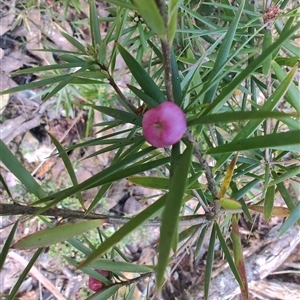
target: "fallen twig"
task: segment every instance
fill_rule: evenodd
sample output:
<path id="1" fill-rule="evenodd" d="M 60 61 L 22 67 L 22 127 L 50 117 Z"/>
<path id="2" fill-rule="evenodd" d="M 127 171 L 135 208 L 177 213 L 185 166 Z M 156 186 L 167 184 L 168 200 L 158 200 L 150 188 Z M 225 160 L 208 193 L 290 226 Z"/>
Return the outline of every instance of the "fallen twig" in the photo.
<path id="1" fill-rule="evenodd" d="M 265 278 L 282 264 L 292 252 L 300 242 L 300 231 L 298 226 L 292 227 L 283 235 L 279 237 L 278 234 L 279 230 L 279 226 L 272 229 L 265 238 L 265 241 L 262 247 L 257 251 L 253 253 L 249 257 L 245 258 L 245 263 L 248 282 L 250 293 L 252 288 L 254 288 L 258 282 Z M 211 280 L 209 299 L 224 299 L 222 300 L 230 299 L 235 295 L 240 293 L 239 287 L 230 268 L 228 266 L 224 271 L 220 272 L 216 277 Z M 204 287 L 200 282 L 196 282 L 177 299 L 182 300 L 186 299 L 193 300 L 203 299 Z"/>
<path id="2" fill-rule="evenodd" d="M 66 300 L 66 298 L 64 298 L 50 281 L 45 277 L 43 275 L 34 265 L 29 272 L 47 289 L 59 300 Z M 24 268 L 28 265 L 28 261 L 27 261 L 18 254 L 15 252 L 10 251 L 8 254 L 9 257 L 19 262 Z"/>

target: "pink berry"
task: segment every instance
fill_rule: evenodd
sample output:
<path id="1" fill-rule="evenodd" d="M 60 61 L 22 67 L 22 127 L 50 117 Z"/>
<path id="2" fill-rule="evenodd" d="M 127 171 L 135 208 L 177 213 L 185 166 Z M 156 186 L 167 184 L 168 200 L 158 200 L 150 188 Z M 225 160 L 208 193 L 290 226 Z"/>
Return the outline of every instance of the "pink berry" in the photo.
<path id="1" fill-rule="evenodd" d="M 172 102 L 167 101 L 162 103 L 156 107 L 151 109 L 144 114 L 142 122 L 143 134 L 147 142 L 149 142 L 153 147 L 160 148 L 172 145 L 180 141 L 180 140 L 187 129 L 187 124 L 185 114 L 179 106 Z"/>
<path id="2" fill-rule="evenodd" d="M 101 291 L 105 286 L 105 284 L 101 281 L 93 277 L 89 277 L 88 286 L 90 290 L 97 292 Z M 99 271 L 98 271 L 102 276 L 107 277 L 109 276 L 109 272 L 105 270 L 101 270 Z"/>

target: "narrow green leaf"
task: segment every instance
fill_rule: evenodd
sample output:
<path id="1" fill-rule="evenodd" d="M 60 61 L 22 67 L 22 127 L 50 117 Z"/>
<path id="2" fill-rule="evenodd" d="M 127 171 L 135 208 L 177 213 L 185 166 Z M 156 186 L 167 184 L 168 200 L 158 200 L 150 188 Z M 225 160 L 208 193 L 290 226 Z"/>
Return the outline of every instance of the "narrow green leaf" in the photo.
<path id="1" fill-rule="evenodd" d="M 133 31 L 132 30 L 131 28 L 126 29 L 128 22 L 128 17 L 129 12 L 127 9 L 123 8 L 117 8 L 116 13 L 115 21 L 113 23 L 110 27 L 106 36 L 104 39 L 105 42 L 108 43 L 111 41 L 118 41 L 122 39 L 122 35 L 129 29 L 128 33 L 129 32 Z M 110 73 L 113 74 L 115 70 L 117 51 L 116 43 L 114 43 L 110 58 L 109 64 L 108 66 L 110 70 Z M 133 9 L 136 11 L 136 8 Z M 121 2 L 125 3 L 124 1 Z"/>
<path id="2" fill-rule="evenodd" d="M 121 147 L 126 144 L 126 145 L 130 144 L 128 141 L 129 140 L 133 143 L 140 139 L 142 137 L 118 138 L 111 138 L 114 137 L 127 133 L 130 129 L 128 129 L 120 131 L 116 132 L 111 133 L 113 134 L 108 134 L 95 139 L 76 144 L 77 145 L 70 145 L 67 149 L 67 151 L 84 147 L 86 147 L 98 145 L 102 145 L 119 144 L 120 146 Z M 118 124 L 113 124 L 113 127 L 118 126 Z M 111 128 L 112 127 L 107 128 L 107 126 L 104 131 L 105 131 Z M 128 142 L 124 144 L 122 143 L 125 142 L 127 141 Z"/>
<path id="3" fill-rule="evenodd" d="M 144 143 L 145 142 L 144 137 L 141 136 L 140 139 L 138 139 L 130 146 L 126 148 L 126 150 L 120 148 L 118 152 L 115 157 L 114 161 L 116 162 L 122 160 L 130 155 L 134 155 L 132 154 L 139 152 L 142 147 Z M 131 135 L 131 133 L 134 137 L 135 133 L 135 130 L 133 130 L 128 137 L 128 139 Z"/>
<path id="4" fill-rule="evenodd" d="M 291 71 L 284 79 L 274 92 L 266 101 L 264 105 L 262 106 L 261 111 L 270 111 L 274 110 L 279 101 L 280 101 L 285 94 L 293 80 L 296 70 L 294 67 Z M 236 141 L 240 139 L 245 139 L 249 137 L 260 125 L 262 121 L 258 120 L 256 121 L 248 122 L 243 128 L 236 136 L 232 141 Z M 230 152 L 229 154 L 222 154 L 218 160 L 214 168 L 214 170 L 216 170 L 225 163 L 229 156 L 230 156 Z M 214 105 L 214 101 L 210 106 Z M 256 61 L 257 59 L 253 60 Z"/>
<path id="5" fill-rule="evenodd" d="M 100 23 L 99 25 L 98 15 L 96 7 L 95 0 L 90 0 L 89 3 L 90 24 L 91 32 L 92 43 L 95 50 L 97 45 L 100 46 L 101 44 Z"/>
<path id="6" fill-rule="evenodd" d="M 204 239 L 206 235 L 207 229 L 210 223 L 208 222 L 203 228 L 199 236 L 196 246 L 196 248 L 194 253 L 195 259 L 197 259 L 200 253 L 200 251 L 203 245 Z"/>
<path id="7" fill-rule="evenodd" d="M 163 61 L 163 57 L 160 49 L 159 49 L 157 44 L 155 44 L 149 39 L 148 41 L 147 39 L 147 43 L 148 43 L 150 47 L 153 51 L 159 60 L 159 62 L 162 62 Z"/>
<path id="8" fill-rule="evenodd" d="M 260 110 L 258 111 L 243 111 L 229 112 L 217 114 L 203 115 L 192 120 L 188 122 L 188 126 L 201 125 L 206 124 L 229 123 L 237 121 L 254 120 L 258 120 L 262 121 L 269 118 L 276 118 L 296 117 L 300 117 L 300 113 L 294 113 L 288 114 L 283 112 L 275 111 L 264 111 Z"/>
<path id="9" fill-rule="evenodd" d="M 297 222 L 299 222 L 300 216 L 300 202 L 298 202 L 296 206 L 292 211 L 290 215 L 285 221 L 283 225 L 281 227 L 279 233 L 279 235 L 282 235 L 289 229 Z"/>
<path id="10" fill-rule="evenodd" d="M 46 49 L 31 49 L 31 51 L 35 51 L 44 52 L 57 53 L 55 54 L 60 53 L 70 54 L 77 55 L 82 55 L 82 53 L 80 52 L 71 51 L 59 49 L 57 48 L 50 48 Z"/>
<path id="11" fill-rule="evenodd" d="M 150 218 L 165 205 L 166 199 L 166 195 L 165 195 L 148 207 L 136 216 L 131 219 L 110 237 L 107 239 L 94 251 L 83 261 L 79 265 L 79 269 L 91 263 L 101 256 L 112 247 L 117 244 L 121 240 L 144 222 Z"/>
<path id="12" fill-rule="evenodd" d="M 271 44 L 272 46 L 272 34 L 271 29 L 267 28 L 265 28 L 264 33 L 262 49 L 263 53 Z M 271 66 L 272 57 L 270 56 L 263 62 L 262 66 L 262 70 L 264 75 L 266 76 L 269 74 Z"/>
<path id="13" fill-rule="evenodd" d="M 175 225 L 174 229 L 174 233 L 173 238 L 171 244 L 171 250 L 174 252 L 178 251 L 177 250 L 178 243 L 179 239 L 179 230 L 178 221 Z M 184 202 L 183 200 L 182 202 Z"/>
<path id="14" fill-rule="evenodd" d="M 14 300 L 16 299 L 15 296 L 17 293 L 21 285 L 25 279 L 27 275 L 40 255 L 44 249 L 43 248 L 39 248 L 34 254 L 21 274 L 21 276 L 20 274 L 17 281 L 15 284 L 9 294 L 6 298 L 8 300 Z"/>
<path id="15" fill-rule="evenodd" d="M 116 143 L 112 141 L 112 145 L 104 148 L 98 151 L 94 152 L 90 155 L 84 158 L 85 159 L 87 159 L 104 153 L 118 149 L 120 150 L 122 147 L 130 145 L 141 140 L 144 144 L 145 141 L 143 137 L 139 136 L 138 138 L 138 136 L 133 139 L 127 139 L 129 140 L 124 139 L 120 139 L 120 141 Z M 108 142 L 107 140 L 106 142 Z"/>
<path id="16" fill-rule="evenodd" d="M 169 188 L 169 180 L 168 178 L 147 176 L 148 177 L 140 176 L 131 176 L 133 177 L 128 177 L 127 180 L 137 185 L 139 185 L 147 188 L 163 190 L 168 190 Z M 197 182 L 192 184 L 187 187 L 189 190 L 194 189 L 206 189 L 208 185 L 204 184 L 198 183 Z"/>
<path id="17" fill-rule="evenodd" d="M 264 219 L 268 221 L 272 215 L 272 212 L 274 204 L 275 190 L 275 186 L 271 186 L 267 188 L 267 190 L 264 201 Z"/>
<path id="18" fill-rule="evenodd" d="M 92 220 L 88 221 L 84 221 L 72 224 L 72 223 L 69 224 L 59 225 L 55 227 L 43 230 L 29 235 L 23 238 L 13 245 L 13 249 L 29 249 L 41 247 L 46 247 L 56 243 L 64 241 L 74 236 L 82 234 L 84 232 L 92 229 L 98 227 L 106 221 L 104 220 Z"/>
<path id="19" fill-rule="evenodd" d="M 285 203 L 291 212 L 292 212 L 295 206 L 295 205 L 291 196 L 289 192 L 282 181 L 282 182 L 276 184 L 277 188 L 283 199 Z M 272 171 L 272 175 L 274 179 L 275 180 L 279 177 L 275 171 Z M 298 221 L 298 225 L 300 226 L 300 221 Z"/>
<path id="20" fill-rule="evenodd" d="M 108 107 L 103 106 L 99 106 L 89 105 L 92 107 L 97 110 L 118 120 L 120 120 L 126 123 L 130 123 L 141 127 L 142 125 L 142 117 L 135 114 Z"/>
<path id="21" fill-rule="evenodd" d="M 71 238 L 66 241 L 76 249 L 82 253 L 86 256 L 90 254 L 91 252 L 91 250 L 84 245 L 79 240 L 75 238 Z"/>
<path id="22" fill-rule="evenodd" d="M 49 100 L 50 98 L 56 94 L 61 90 L 68 84 L 73 80 L 73 77 L 69 74 L 64 76 L 66 77 L 54 88 L 41 99 L 44 101 Z"/>
<path id="23" fill-rule="evenodd" d="M 232 214 L 232 229 L 231 236 L 233 247 L 234 260 L 240 277 L 242 281 L 240 285 L 241 292 L 243 299 L 249 299 L 249 294 L 247 276 L 246 272 L 245 263 L 241 241 L 241 238 L 239 230 L 238 222 L 239 218 L 238 214 L 234 214 L 233 216 Z"/>
<path id="24" fill-rule="evenodd" d="M 107 54 L 107 43 L 106 45 L 105 41 L 102 41 L 100 45 L 98 54 L 98 58 L 100 65 L 107 65 L 107 60 L 106 62 Z"/>
<path id="25" fill-rule="evenodd" d="M 165 101 L 166 101 L 164 94 L 163 94 L 159 88 L 154 82 L 152 79 L 144 69 L 134 58 L 128 51 L 119 44 L 117 44 L 117 47 L 121 55 L 129 69 L 131 73 L 146 94 L 152 98 L 157 104 L 157 105 Z"/>
<path id="26" fill-rule="evenodd" d="M 195 11 L 195 10 L 189 8 L 183 5 L 179 6 L 188 14 L 193 18 L 196 18 L 194 19 L 198 20 L 204 24 L 210 29 L 213 29 L 220 28 L 212 22 L 210 18 L 208 18 L 205 16 L 203 16 Z"/>
<path id="27" fill-rule="evenodd" d="M 26 188 L 28 192 L 38 196 L 36 197 L 40 199 L 47 196 L 45 192 L 39 185 L 31 175 L 17 159 L 11 152 L 7 147 L 4 142 L 0 139 L 0 159 L 10 172 L 12 172 L 20 181 Z"/>
<path id="28" fill-rule="evenodd" d="M 146 104 L 151 108 L 157 106 L 157 102 L 151 98 L 151 97 L 146 94 L 141 90 L 129 84 L 128 83 L 128 88 L 139 98 Z"/>
<path id="29" fill-rule="evenodd" d="M 217 200 L 218 202 L 224 209 L 229 210 L 240 209 L 242 206 L 242 204 L 238 201 L 232 198 L 221 198 Z"/>
<path id="30" fill-rule="evenodd" d="M 112 174 L 106 178 L 96 183 L 91 184 L 90 188 L 97 187 L 100 183 L 101 185 L 103 184 L 110 183 L 115 181 L 120 180 L 129 176 L 147 171 L 156 168 L 165 164 L 169 163 L 170 159 L 168 156 L 164 158 L 153 160 L 148 161 L 150 162 L 143 163 L 139 162 L 122 170 L 121 172 L 116 172 Z M 149 160 L 149 158 L 146 159 Z"/>
<path id="31" fill-rule="evenodd" d="M 72 54 L 63 54 L 59 56 L 59 60 L 61 61 L 64 61 L 70 63 L 85 64 L 83 63 L 87 64 L 87 61 L 83 59 L 79 58 L 79 57 Z"/>
<path id="32" fill-rule="evenodd" d="M 214 254 L 215 248 L 214 250 L 215 245 L 216 235 L 216 229 L 213 225 L 209 242 L 207 257 L 206 262 L 205 272 L 204 285 L 204 298 L 205 300 L 209 300 L 209 291 L 210 287 L 212 270 L 214 259 Z"/>
<path id="33" fill-rule="evenodd" d="M 215 4 L 216 6 L 217 8 L 217 6 L 222 7 L 224 12 L 228 17 L 233 18 L 234 18 L 234 9 L 235 11 L 237 7 L 232 6 L 228 0 L 221 0 L 222 5 L 219 3 L 212 3 L 210 4 Z M 246 10 L 243 12 L 246 13 Z"/>
<path id="34" fill-rule="evenodd" d="M 17 92 L 25 90 L 35 89 L 38 88 L 43 87 L 49 84 L 53 84 L 61 81 L 67 76 L 65 75 L 61 75 L 59 76 L 55 76 L 37 81 L 32 82 L 27 84 L 22 85 L 11 88 L 4 91 L 0 91 L 0 95 L 8 94 Z"/>
<path id="35" fill-rule="evenodd" d="M 278 176 L 268 184 L 269 187 L 280 183 L 284 181 L 285 180 L 289 179 L 300 174 L 300 166 L 295 166 L 297 167 L 292 167 L 288 169 L 285 173 L 279 176 Z"/>
<path id="36" fill-rule="evenodd" d="M 71 83 L 76 84 L 85 84 L 83 85 L 92 84 L 97 84 L 95 85 L 103 84 L 107 84 L 107 82 L 99 80 L 92 80 L 92 79 L 76 77 L 78 75 L 75 73 L 71 74 L 70 75 L 74 78 L 71 81 Z"/>
<path id="37" fill-rule="evenodd" d="M 44 204 L 49 201 L 50 202 L 47 206 L 42 208 L 41 211 L 46 210 L 49 204 L 49 208 L 50 207 L 55 204 L 79 191 L 80 191 L 105 184 L 114 181 L 114 179 L 111 181 L 105 182 L 107 177 L 110 176 L 119 171 L 130 163 L 144 156 L 153 151 L 154 147 L 149 147 L 126 157 L 126 159 L 121 160 L 114 163 L 109 167 L 96 174 L 90 178 L 76 186 L 71 187 L 64 190 L 51 195 L 33 203 L 33 205 Z M 126 173 L 124 175 L 119 173 L 119 176 L 124 177 L 134 175 L 135 173 L 128 174 L 129 172 Z M 158 162 L 159 166 L 161 163 L 165 163 L 170 159 L 163 159 Z M 149 165 L 144 166 L 146 169 Z M 133 171 L 137 170 L 135 167 Z M 157 167 L 157 162 L 155 164 Z M 154 166 L 152 164 L 150 167 Z M 139 166 L 143 167 L 143 165 Z"/>
<path id="38" fill-rule="evenodd" d="M 216 228 L 216 230 L 220 243 L 221 246 L 227 261 L 237 281 L 240 286 L 243 286 L 243 284 L 242 280 L 238 271 L 235 263 L 232 257 L 232 255 L 227 245 L 225 238 L 224 238 L 219 226 L 217 223 L 213 223 Z"/>
<path id="39" fill-rule="evenodd" d="M 19 221 L 18 219 L 13 226 L 4 244 L 0 254 L 0 271 L 2 270 L 3 266 L 10 248 L 11 245 L 13 241 L 14 235 L 16 231 Z"/>
<path id="40" fill-rule="evenodd" d="M 179 233 L 178 237 L 178 241 L 181 242 L 185 240 L 194 234 L 199 227 L 199 225 L 194 225 L 192 226 L 191 226 L 184 230 Z"/>
<path id="41" fill-rule="evenodd" d="M 114 272 L 125 272 L 142 273 L 151 272 L 153 271 L 153 267 L 151 267 L 143 265 L 139 265 L 132 263 L 113 260 L 105 259 L 99 259 L 89 264 L 89 266 L 96 269 L 100 269 L 109 271 Z"/>
<path id="42" fill-rule="evenodd" d="M 106 72 L 100 71 L 78 71 L 75 73 L 69 74 L 74 77 L 74 76 L 82 78 L 93 78 L 100 79 L 102 80 L 107 79 L 108 76 Z"/>
<path id="43" fill-rule="evenodd" d="M 18 75 L 27 74 L 36 73 L 44 71 L 54 70 L 63 69 L 69 69 L 79 67 L 81 67 L 88 64 L 87 63 L 86 61 L 81 61 L 83 62 L 76 62 L 59 64 L 47 65 L 46 66 L 34 67 L 26 69 L 19 70 L 11 73 L 11 75 Z"/>
<path id="44" fill-rule="evenodd" d="M 92 202 L 89 206 L 86 211 L 86 215 L 88 215 L 95 207 L 101 200 L 104 196 L 107 191 L 111 186 L 111 183 L 103 185 L 102 185 L 98 192 L 94 198 Z"/>
<path id="45" fill-rule="evenodd" d="M 169 43 L 172 44 L 175 34 L 177 26 L 178 20 L 177 16 L 178 14 L 178 10 L 179 6 L 182 2 L 182 0 L 171 0 L 169 1 L 168 10 L 168 33 Z"/>
<path id="46" fill-rule="evenodd" d="M 287 66 L 292 68 L 293 67 L 297 64 L 299 65 L 300 61 L 300 58 L 295 56 L 293 57 L 285 57 L 279 56 L 273 61 L 280 66 Z M 285 74 L 285 72 L 282 73 Z M 276 76 L 278 77 L 277 74 Z"/>
<path id="47" fill-rule="evenodd" d="M 65 39 L 66 39 L 81 52 L 84 54 L 87 54 L 86 51 L 85 47 L 83 43 L 81 43 L 71 36 L 65 32 L 61 31 L 60 33 L 62 34 Z"/>
<path id="48" fill-rule="evenodd" d="M 192 157 L 193 146 L 189 144 L 186 149 L 178 159 L 176 159 L 176 164 L 174 172 L 170 178 L 170 186 L 165 208 L 162 217 L 162 222 L 160 230 L 159 251 L 156 279 L 156 283 L 158 290 L 162 287 L 164 280 L 164 276 L 166 268 L 167 267 L 174 237 L 175 234 L 178 234 L 177 230 L 179 213 L 182 205 L 182 201 L 184 194 L 188 176 L 190 166 L 190 162 Z"/>
<path id="49" fill-rule="evenodd" d="M 276 51 L 278 47 L 282 46 L 294 33 L 298 28 L 297 24 L 286 31 L 285 35 L 281 35 L 266 51 L 257 57 L 239 74 L 226 86 L 222 89 L 222 93 L 216 97 L 212 103 L 205 110 L 205 114 L 207 114 L 219 111 L 234 92 L 242 81 L 249 77 L 249 74 L 251 74 L 270 56 Z M 295 68 L 293 72 L 293 69 L 290 74 L 295 72 Z"/>
<path id="50" fill-rule="evenodd" d="M 118 7 L 121 7 L 126 8 L 132 10 L 136 10 L 136 8 L 131 2 L 127 2 L 123 0 L 106 0 L 107 3 L 109 3 L 113 4 Z"/>
<path id="51" fill-rule="evenodd" d="M 246 184 L 240 189 L 236 191 L 233 192 L 231 196 L 232 198 L 240 200 L 243 197 L 254 187 L 261 181 L 258 179 L 254 179 Z M 259 164 L 256 166 L 255 166 L 256 168 Z"/>
<path id="52" fill-rule="evenodd" d="M 14 198 L 11 193 L 9 188 L 3 177 L 1 173 L 0 174 L 0 184 L 1 182 L 3 186 L 5 191 L 7 192 L 8 197 L 12 200 L 14 200 Z"/>
<path id="53" fill-rule="evenodd" d="M 209 149 L 206 153 L 211 154 L 217 154 L 222 153 L 248 150 L 252 149 L 269 148 L 280 146 L 300 145 L 300 130 L 296 130 L 292 131 L 272 134 L 263 136 L 254 137 L 246 139 L 235 140 L 230 143 L 214 148 Z"/>
<path id="54" fill-rule="evenodd" d="M 136 283 L 135 283 L 133 284 L 132 284 L 128 292 L 128 293 L 124 299 L 125 300 L 130 300 L 134 299 L 134 293 L 136 289 Z M 145 298 L 148 299 L 148 297 Z"/>
<path id="55" fill-rule="evenodd" d="M 140 14 L 150 28 L 161 38 L 166 34 L 166 30 L 163 19 L 160 13 L 155 0 L 146 0 L 148 1 L 140 0 L 133 0 L 133 1 L 137 8 Z"/>
<path id="56" fill-rule="evenodd" d="M 286 93 L 285 98 L 297 112 L 300 112 L 299 90 L 300 89 L 292 82 L 291 82 L 290 86 Z M 282 67 L 278 65 L 275 61 L 272 61 L 271 65 L 273 70 L 274 70 L 275 74 L 279 81 L 279 82 L 283 81 L 286 76 L 286 72 L 282 69 Z M 297 64 L 294 63 L 292 67 L 293 67 Z"/>
<path id="57" fill-rule="evenodd" d="M 116 294 L 116 292 L 123 286 L 120 284 L 114 284 L 114 285 L 110 287 L 103 291 L 101 291 L 92 295 L 85 300 L 107 300 L 112 298 L 109 298 Z"/>
<path id="58" fill-rule="evenodd" d="M 146 33 L 143 27 L 141 22 L 138 22 L 137 24 L 139 32 L 139 37 L 141 46 L 139 47 L 138 54 L 141 50 L 143 54 L 147 49 L 147 38 L 145 34 L 146 34 Z M 139 57 L 138 55 L 137 57 Z"/>
<path id="59" fill-rule="evenodd" d="M 48 133 L 52 141 L 59 153 L 63 161 L 68 172 L 72 182 L 75 187 L 78 183 L 76 175 L 68 155 L 61 145 L 55 137 L 49 133 Z M 80 192 L 78 192 L 77 195 L 78 199 L 81 204 L 82 208 L 84 208 L 84 203 Z"/>
<path id="60" fill-rule="evenodd" d="M 244 199 L 242 197 L 241 199 L 240 197 L 239 202 L 241 202 L 242 206 L 242 209 L 245 215 L 252 224 L 253 222 L 253 220 L 248 208 L 246 203 Z"/>
<path id="61" fill-rule="evenodd" d="M 174 51 L 174 49 L 172 49 L 171 54 L 171 58 L 172 76 L 172 85 L 174 101 L 178 106 L 181 106 L 183 99 L 183 97 L 181 87 L 181 82 L 179 73 L 176 59 Z"/>
<path id="62" fill-rule="evenodd" d="M 82 272 L 90 276 L 91 277 L 95 278 L 101 281 L 106 285 L 110 285 L 111 283 L 111 281 L 107 278 L 102 275 L 93 269 L 91 268 L 85 267 L 87 268 L 82 268 Z M 69 257 L 65 256 L 63 256 L 67 261 L 69 264 L 75 268 L 77 268 L 78 264 L 75 260 Z M 101 270 L 106 270 L 102 268 L 101 268 Z"/>
<path id="63" fill-rule="evenodd" d="M 233 41 L 235 37 L 236 31 L 238 27 L 240 19 L 242 15 L 245 3 L 245 0 L 241 2 L 239 8 L 237 12 L 228 29 L 220 48 L 218 52 L 218 55 L 213 67 L 213 68 L 209 75 L 207 85 L 211 83 L 209 82 L 214 79 L 215 75 L 225 68 L 225 63 L 228 57 Z M 204 99 L 204 103 L 212 103 L 218 86 L 218 80 L 206 93 Z"/>
<path id="64" fill-rule="evenodd" d="M 193 65 L 183 79 L 181 83 L 181 89 L 185 91 L 184 92 L 182 98 L 186 98 L 186 97 L 191 91 L 195 91 L 199 97 L 199 103 L 203 103 L 204 95 L 203 93 L 202 95 L 202 87 L 203 89 L 202 82 L 202 76 L 200 76 L 200 72 L 199 71 L 201 66 L 202 60 L 204 60 L 205 55 L 203 58 L 199 60 L 198 60 L 196 64 Z M 187 50 L 187 57 L 193 61 L 197 61 L 196 60 L 195 56 L 193 52 L 189 47 Z"/>

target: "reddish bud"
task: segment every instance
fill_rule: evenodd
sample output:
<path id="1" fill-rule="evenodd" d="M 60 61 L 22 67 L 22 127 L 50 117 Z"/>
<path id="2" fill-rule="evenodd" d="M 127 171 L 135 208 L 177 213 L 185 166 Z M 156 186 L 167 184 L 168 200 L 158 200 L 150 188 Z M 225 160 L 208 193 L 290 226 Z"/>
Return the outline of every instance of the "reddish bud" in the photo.
<path id="1" fill-rule="evenodd" d="M 180 141 L 180 140 L 187 129 L 187 124 L 185 114 L 179 106 L 172 102 L 166 101 L 146 112 L 143 118 L 142 124 L 144 137 L 151 145 L 155 147 L 160 148 L 172 145 Z"/>
<path id="2" fill-rule="evenodd" d="M 89 277 L 88 286 L 90 290 L 97 292 L 101 291 L 105 286 L 105 284 L 101 281 L 93 277 Z M 109 272 L 105 270 L 99 270 L 98 273 L 105 277 L 107 277 L 109 276 Z"/>

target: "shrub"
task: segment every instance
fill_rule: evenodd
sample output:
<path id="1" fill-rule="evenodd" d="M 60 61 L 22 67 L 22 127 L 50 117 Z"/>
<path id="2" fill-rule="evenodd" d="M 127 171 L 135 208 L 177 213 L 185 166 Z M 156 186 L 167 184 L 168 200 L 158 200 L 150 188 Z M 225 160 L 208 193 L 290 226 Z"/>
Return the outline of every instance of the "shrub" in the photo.
<path id="1" fill-rule="evenodd" d="M 295 42 L 297 26 L 296 21 L 299 8 L 286 8 L 287 0 L 265 9 L 240 0 L 234 6 L 227 1 L 212 1 L 202 4 L 198 1 L 159 0 L 105 1 L 111 4 L 108 30 L 104 37 L 99 30 L 99 22 L 104 21 L 97 14 L 94 0 L 90 2 L 90 14 L 89 18 L 92 44 L 85 44 L 64 32 L 62 34 L 77 50 L 67 53 L 61 50 L 60 63 L 18 71 L 18 74 L 43 72 L 38 81 L 13 88 L 2 93 L 10 93 L 35 87 L 53 87 L 44 97 L 45 102 L 68 85 L 80 90 L 79 85 L 110 85 L 114 91 L 118 104 L 113 101 L 99 106 L 96 96 L 83 105 L 89 109 L 99 111 L 110 118 L 102 124 L 94 124 L 106 128 L 112 128 L 121 124 L 131 124 L 126 137 L 119 137 L 119 132 L 64 148 L 52 137 L 53 142 L 61 156 L 72 179 L 73 186 L 48 195 L 19 162 L 4 143 L 0 141 L 2 162 L 38 200 L 33 203 L 36 215 L 51 214 L 53 207 L 68 197 L 76 194 L 80 203 L 80 192 L 95 187 L 100 188 L 96 197 L 80 216 L 86 220 L 73 224 L 61 224 L 25 237 L 11 246 L 16 249 L 39 248 L 30 262 L 31 266 L 45 247 L 65 240 L 85 255 L 83 262 L 66 258 L 68 262 L 93 277 L 94 269 L 103 269 L 113 273 L 113 279 L 106 282 L 107 288 L 91 299 L 107 299 L 125 285 L 133 286 L 139 279 L 155 274 L 157 292 L 162 288 L 167 277 L 166 268 L 175 260 L 178 246 L 187 240 L 199 240 L 194 255 L 196 260 L 205 233 L 210 232 L 204 284 L 205 299 L 208 299 L 215 244 L 217 239 L 239 285 L 244 299 L 249 299 L 238 224 L 242 213 L 252 223 L 252 211 L 262 213 L 266 220 L 277 215 L 289 217 L 287 222 L 283 224 L 282 233 L 298 221 L 299 204 L 292 203 L 283 181 L 298 178 L 300 169 L 296 162 L 299 157 L 300 132 L 298 120 L 300 109 L 295 77 L 299 61 L 298 51 Z M 91 213 L 113 182 L 129 177 L 144 186 L 163 190 L 158 200 L 131 219 Z M 166 100 L 181 108 L 186 117 L 188 130 L 180 132 L 180 136 L 171 142 L 155 145 L 142 129 L 143 117 L 164 105 Z M 115 245 L 142 225 L 148 226 L 160 226 L 157 265 L 142 266 L 131 263 Z M 74 170 L 66 153 L 71 149 L 90 146 L 96 144 L 109 144 L 93 155 L 115 150 L 116 154 L 110 165 L 82 183 L 77 183 Z M 123 74 L 130 72 L 131 81 L 125 94 L 117 85 L 115 67 L 117 53 L 121 55 L 127 67 Z M 87 239 L 85 245 L 73 237 L 93 228 L 99 228 L 100 243 L 97 247 Z M 102 223 L 124 224 L 108 238 L 104 237 L 101 231 Z M 2 252 L 1 260 L 3 264 L 16 228 L 17 222 Z M 274 204 L 275 194 L 280 194 L 287 207 L 278 207 Z M 120 279 L 123 272 L 139 273 L 133 280 Z M 156 170 L 159 178 L 143 176 L 148 170 Z M 287 167 L 283 163 L 288 154 L 296 160 Z M 198 202 L 196 207 L 189 207 L 188 200 L 194 197 Z M 22 281 L 18 281 L 9 298 L 13 298 Z M 1 206 L 3 214 L 16 204 Z M 59 75 L 50 72 L 63 70 L 70 71 Z M 232 239 L 232 250 L 226 243 L 227 239 Z M 207 182 L 199 182 L 203 174 Z M 17 213 L 22 213 L 22 207 L 18 206 Z M 270 126 L 270 119 L 274 120 L 274 127 Z M 205 214 L 198 214 L 201 207 Z M 253 193 L 259 187 L 259 195 Z M 233 229 L 229 238 L 230 224 Z M 26 276 L 27 268 L 21 276 Z"/>

